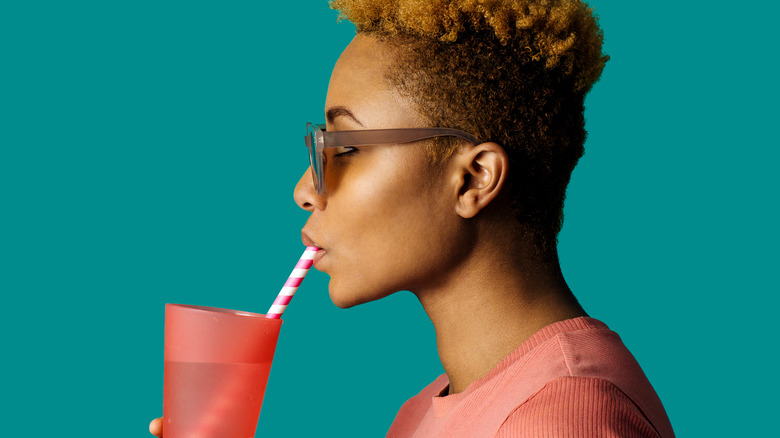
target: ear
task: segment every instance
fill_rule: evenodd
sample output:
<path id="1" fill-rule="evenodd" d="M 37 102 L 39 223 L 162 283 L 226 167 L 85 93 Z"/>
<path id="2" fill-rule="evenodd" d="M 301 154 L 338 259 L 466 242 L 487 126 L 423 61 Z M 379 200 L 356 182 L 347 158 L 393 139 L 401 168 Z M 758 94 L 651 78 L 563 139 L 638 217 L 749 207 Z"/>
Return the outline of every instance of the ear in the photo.
<path id="1" fill-rule="evenodd" d="M 455 166 L 453 177 L 458 190 L 458 200 L 455 207 L 457 214 L 465 218 L 471 218 L 475 216 L 498 196 L 505 184 L 508 168 L 508 157 L 505 150 L 498 144 L 486 141 L 472 148 L 464 148 L 455 155 L 453 162 Z"/>

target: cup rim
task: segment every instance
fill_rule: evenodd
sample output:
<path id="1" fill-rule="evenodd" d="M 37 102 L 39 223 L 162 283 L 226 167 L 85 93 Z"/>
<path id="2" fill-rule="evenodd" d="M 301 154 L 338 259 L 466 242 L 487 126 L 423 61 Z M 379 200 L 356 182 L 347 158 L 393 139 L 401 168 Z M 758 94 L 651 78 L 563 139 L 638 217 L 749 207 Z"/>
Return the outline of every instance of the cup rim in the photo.
<path id="1" fill-rule="evenodd" d="M 167 303 L 166 306 L 174 306 L 178 307 L 185 308 L 207 312 L 223 313 L 238 316 L 250 317 L 257 318 L 264 318 L 265 320 L 265 315 L 251 312 L 241 311 L 236 310 L 204 306 L 193 305 L 173 303 Z"/>

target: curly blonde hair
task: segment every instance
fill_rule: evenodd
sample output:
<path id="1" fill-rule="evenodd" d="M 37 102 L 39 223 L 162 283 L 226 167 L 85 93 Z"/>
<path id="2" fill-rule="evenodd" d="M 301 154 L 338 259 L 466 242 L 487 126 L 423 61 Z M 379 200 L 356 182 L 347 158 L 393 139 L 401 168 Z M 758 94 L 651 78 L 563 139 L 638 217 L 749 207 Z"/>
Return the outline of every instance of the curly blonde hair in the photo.
<path id="1" fill-rule="evenodd" d="M 340 18 L 354 22 L 358 32 L 370 34 L 399 48 L 398 63 L 387 72 L 387 80 L 415 102 L 432 125 L 458 128 L 474 134 L 483 141 L 493 141 L 503 146 L 510 158 L 509 187 L 515 216 L 530 233 L 540 256 L 556 255 L 557 234 L 562 227 L 565 192 L 573 169 L 584 152 L 584 97 L 601 75 L 608 56 L 602 54 L 603 35 L 593 10 L 581 0 L 332 0 L 331 7 L 340 11 Z M 433 161 L 440 161 L 451 153 L 458 142 L 445 138 L 430 143 Z"/>

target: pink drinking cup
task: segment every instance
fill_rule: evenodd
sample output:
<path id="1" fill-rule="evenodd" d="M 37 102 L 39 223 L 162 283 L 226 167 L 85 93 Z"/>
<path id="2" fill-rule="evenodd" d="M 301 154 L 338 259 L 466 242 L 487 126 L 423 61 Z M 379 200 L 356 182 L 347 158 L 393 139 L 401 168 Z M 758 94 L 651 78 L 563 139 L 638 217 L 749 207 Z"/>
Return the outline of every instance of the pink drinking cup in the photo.
<path id="1" fill-rule="evenodd" d="M 249 438 L 254 436 L 282 320 L 265 318 L 264 315 L 225 309 L 177 304 L 166 304 L 165 323 L 165 358 L 164 381 L 163 430 L 164 438 Z"/>

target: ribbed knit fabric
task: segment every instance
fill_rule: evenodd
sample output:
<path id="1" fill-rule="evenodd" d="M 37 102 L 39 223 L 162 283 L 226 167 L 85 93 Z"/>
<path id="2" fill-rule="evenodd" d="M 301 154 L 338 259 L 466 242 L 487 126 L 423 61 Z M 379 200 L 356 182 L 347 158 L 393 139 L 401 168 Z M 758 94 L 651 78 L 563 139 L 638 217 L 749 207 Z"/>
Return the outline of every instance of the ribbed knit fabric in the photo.
<path id="1" fill-rule="evenodd" d="M 675 437 L 672 428 L 661 402 L 636 361 L 617 335 L 601 322 L 591 318 L 582 317 L 554 323 L 544 327 L 497 364 L 486 376 L 473 382 L 461 393 L 443 396 L 448 390 L 447 375 L 442 375 L 401 407 L 387 435 L 392 438 L 409 437 L 498 437 L 502 438 L 543 437 Z"/>

